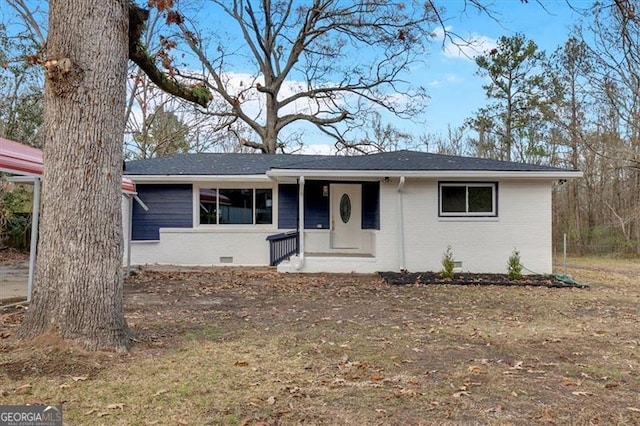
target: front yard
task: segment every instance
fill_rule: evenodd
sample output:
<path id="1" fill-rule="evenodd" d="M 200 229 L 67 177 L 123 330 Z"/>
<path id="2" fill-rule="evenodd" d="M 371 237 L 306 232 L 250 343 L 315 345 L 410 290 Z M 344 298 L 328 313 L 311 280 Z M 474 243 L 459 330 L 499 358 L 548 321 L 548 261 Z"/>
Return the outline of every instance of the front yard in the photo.
<path id="1" fill-rule="evenodd" d="M 126 283 L 126 313 L 138 341 L 129 355 L 90 353 L 52 341 L 43 341 L 29 347 L 19 347 L 9 338 L 22 317 L 19 309 L 0 311 L 0 397 L 1 404 L 62 403 L 65 424 L 374 424 L 636 424 L 640 421 L 640 266 L 637 262 L 571 259 L 569 272 L 579 281 L 591 283 L 591 289 L 558 289 L 539 287 L 386 285 L 375 275 L 279 275 L 272 269 L 221 268 L 182 271 L 169 268 L 146 270 Z"/>

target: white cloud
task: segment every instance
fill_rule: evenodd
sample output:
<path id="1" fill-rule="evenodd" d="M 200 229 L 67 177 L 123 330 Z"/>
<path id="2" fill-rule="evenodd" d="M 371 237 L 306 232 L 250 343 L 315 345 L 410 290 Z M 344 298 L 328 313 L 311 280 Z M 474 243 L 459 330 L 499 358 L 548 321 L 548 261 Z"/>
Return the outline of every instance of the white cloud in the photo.
<path id="1" fill-rule="evenodd" d="M 262 122 L 266 119 L 264 103 L 264 94 L 259 92 L 256 88 L 257 85 L 264 85 L 264 78 L 260 75 L 256 76 L 245 73 L 227 72 L 220 77 L 225 81 L 226 89 L 228 93 L 239 98 L 243 111 L 258 122 Z M 331 105 L 323 100 L 316 98 L 312 99 L 303 97 L 289 104 L 280 110 L 280 114 L 305 113 L 310 114 L 314 114 L 322 110 L 327 111 L 332 109 L 345 103 L 345 99 L 338 96 L 333 99 Z M 285 80 L 279 92 L 278 99 L 282 100 L 308 89 L 307 85 L 304 81 L 294 80 Z"/>
<path id="2" fill-rule="evenodd" d="M 498 46 L 495 40 L 488 37 L 475 34 L 472 34 L 464 39 L 454 41 L 448 40 L 443 47 L 443 53 L 445 57 L 452 58 L 457 58 L 471 60 L 475 57 L 489 51 Z"/>
<path id="3" fill-rule="evenodd" d="M 266 118 L 266 112 L 264 102 L 264 94 L 255 89 L 257 84 L 265 84 L 262 76 L 255 76 L 245 73 L 228 72 L 221 76 L 226 83 L 227 90 L 231 95 L 240 97 L 241 106 L 244 112 L 258 122 L 263 123 Z M 279 115 L 300 113 L 321 116 L 319 117 L 334 115 L 337 108 L 344 108 L 349 110 L 360 101 L 355 94 L 347 93 L 335 93 L 331 100 L 320 97 L 313 98 L 303 97 L 287 105 L 279 111 Z M 306 82 L 299 80 L 285 80 L 279 92 L 278 99 L 282 100 L 309 89 Z M 381 95 L 386 104 L 394 105 L 399 111 L 416 101 L 404 93 L 391 92 Z M 384 110 L 381 106 L 371 103 L 373 109 Z M 336 87 L 340 85 L 335 83 Z"/>
<path id="4" fill-rule="evenodd" d="M 336 155 L 336 149 L 333 144 L 305 144 L 298 153 L 300 154 L 317 155 Z"/>
<path id="5" fill-rule="evenodd" d="M 431 32 L 431 34 L 434 40 L 438 40 L 441 41 L 444 39 L 445 33 L 449 33 L 453 30 L 453 26 L 445 26 L 444 28 L 440 26 L 439 26 Z"/>
<path id="6" fill-rule="evenodd" d="M 433 80 L 427 83 L 428 87 L 437 88 L 450 84 L 455 84 L 464 80 L 456 74 L 447 73 L 442 75 L 440 79 Z"/>
<path id="7" fill-rule="evenodd" d="M 412 101 L 410 96 L 405 93 L 390 93 L 382 97 L 385 103 L 399 106 L 403 106 L 408 104 Z M 384 109 L 381 106 L 380 109 Z"/>
<path id="8" fill-rule="evenodd" d="M 465 35 L 456 34 L 453 26 L 445 26 L 445 28 L 439 27 L 432 31 L 433 39 L 441 42 L 443 55 L 448 58 L 472 60 L 474 57 L 489 51 L 497 46 L 496 40 L 476 33 L 472 33 Z"/>
<path id="9" fill-rule="evenodd" d="M 455 74 L 454 74 L 449 73 L 444 75 L 444 78 L 447 83 L 456 83 L 462 81 L 462 78 Z"/>

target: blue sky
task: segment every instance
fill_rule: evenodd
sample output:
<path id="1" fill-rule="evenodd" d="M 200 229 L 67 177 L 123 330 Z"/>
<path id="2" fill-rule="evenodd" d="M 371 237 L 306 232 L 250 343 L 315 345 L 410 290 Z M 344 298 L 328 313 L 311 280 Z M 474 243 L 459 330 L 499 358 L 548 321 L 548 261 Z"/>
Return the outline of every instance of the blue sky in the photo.
<path id="1" fill-rule="evenodd" d="M 588 8 L 592 3 L 588 1 L 572 1 L 571 6 L 563 1 L 542 1 L 540 5 L 534 0 L 525 5 L 518 0 L 492 2 L 491 7 L 493 18 L 474 9 L 461 12 L 463 1 L 451 1 L 439 2 L 446 7 L 447 25 L 451 31 L 465 37 L 477 38 L 489 45 L 500 37 L 523 33 L 527 38 L 532 40 L 549 55 L 559 46 L 565 42 L 573 26 L 580 21 L 580 13 L 572 9 Z M 478 109 L 486 103 L 482 86 L 484 82 L 483 78 L 475 75 L 477 68 L 473 60 L 462 55 L 453 54 L 456 50 L 435 42 L 426 66 L 419 75 L 413 75 L 414 82 L 426 85 L 431 98 L 427 110 L 425 131 L 429 133 L 445 132 L 448 124 L 459 126 Z M 412 129 L 420 130 L 409 124 Z"/>
<path id="2" fill-rule="evenodd" d="M 490 14 L 482 13 L 468 4 L 465 12 L 464 0 L 435 0 L 436 5 L 446 8 L 444 14 L 446 29 L 469 40 L 476 39 L 482 43 L 477 52 L 467 50 L 467 56 L 460 54 L 454 46 L 444 44 L 442 39 L 433 40 L 431 53 L 425 57 L 423 65 L 416 67 L 408 77 L 414 84 L 426 87 L 430 98 L 426 111 L 418 124 L 408 121 L 402 121 L 390 116 L 384 116 L 384 120 L 390 122 L 400 129 L 410 132 L 417 136 L 424 134 L 446 134 L 447 126 L 458 127 L 479 108 L 486 104 L 483 88 L 484 78 L 475 75 L 477 68 L 471 56 L 491 47 L 500 36 L 521 33 L 538 44 L 540 48 L 550 54 L 567 39 L 572 26 L 580 22 L 580 9 L 588 9 L 592 4 L 591 0 L 560 0 L 529 0 L 527 4 L 519 0 L 485 0 L 481 2 L 489 8 Z M 200 9 L 200 16 L 207 16 L 206 23 L 211 28 L 216 28 L 228 37 L 230 28 L 223 15 L 205 13 L 207 3 L 192 2 L 181 0 L 180 5 L 187 5 L 193 10 Z M 327 152 L 333 145 L 324 135 L 312 129 L 306 134 L 305 143 L 311 145 L 325 145 L 325 150 L 319 147 L 317 152 Z M 31 0 L 31 5 L 47 5 L 41 0 Z M 237 69 L 232 71 L 241 77 L 244 70 Z M 434 31 L 442 31 L 434 25 Z"/>

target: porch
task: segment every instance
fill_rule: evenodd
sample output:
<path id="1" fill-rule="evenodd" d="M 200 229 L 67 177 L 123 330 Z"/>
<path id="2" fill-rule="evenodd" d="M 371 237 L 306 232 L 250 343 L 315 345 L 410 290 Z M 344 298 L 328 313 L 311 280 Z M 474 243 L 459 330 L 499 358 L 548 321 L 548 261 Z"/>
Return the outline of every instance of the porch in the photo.
<path id="1" fill-rule="evenodd" d="M 373 252 L 349 252 L 337 250 L 320 252 L 309 251 L 301 253 L 299 244 L 300 238 L 298 231 L 273 235 L 267 238 L 269 242 L 271 265 L 276 266 L 279 272 L 314 272 L 324 272 L 329 271 L 347 273 L 356 271 L 374 273 L 377 269 L 377 260 Z"/>
<path id="2" fill-rule="evenodd" d="M 305 245 L 304 243 L 305 250 L 301 256 L 300 232 L 296 230 L 277 234 L 270 235 L 265 239 L 269 242 L 270 260 L 270 266 L 277 266 L 282 263 L 287 262 L 293 257 L 311 259 L 315 258 L 329 260 L 332 258 L 339 259 L 375 259 L 375 243 L 376 233 L 372 230 L 362 230 L 359 234 L 360 242 L 357 247 L 349 248 L 332 248 L 331 239 L 331 232 L 328 230 L 304 230 Z"/>
<path id="3" fill-rule="evenodd" d="M 308 262 L 323 264 L 325 269 L 327 263 L 352 263 L 357 260 L 375 261 L 376 253 L 376 237 L 380 227 L 380 180 L 370 180 L 358 181 L 307 179 L 301 175 L 294 183 L 279 182 L 279 229 L 296 229 L 294 230 L 269 236 L 271 266 L 280 265 L 279 269 L 284 269 L 287 265 L 297 271 L 309 271 Z M 344 266 L 337 269 L 351 271 L 354 267 Z"/>

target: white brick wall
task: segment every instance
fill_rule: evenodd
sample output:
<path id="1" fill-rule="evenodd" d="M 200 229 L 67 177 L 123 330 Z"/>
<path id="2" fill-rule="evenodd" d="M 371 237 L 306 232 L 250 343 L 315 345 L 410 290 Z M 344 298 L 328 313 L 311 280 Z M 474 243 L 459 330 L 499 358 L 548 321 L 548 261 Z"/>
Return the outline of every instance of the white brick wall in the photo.
<path id="1" fill-rule="evenodd" d="M 498 218 L 438 218 L 438 180 L 407 179 L 402 195 L 404 226 L 404 268 L 410 271 L 438 271 L 442 268 L 441 260 L 447 246 L 451 244 L 456 260 L 462 262 L 462 271 L 492 273 L 505 273 L 507 260 L 515 247 L 520 252 L 522 261 L 526 268 L 537 273 L 552 273 L 551 216 L 551 180 L 534 181 L 508 180 L 498 181 Z M 396 270 L 402 268 L 400 242 L 398 179 L 393 179 L 387 183 L 381 183 L 381 229 L 375 233 L 375 259 L 319 257 L 307 257 L 302 271 L 309 272 L 329 271 L 344 272 L 366 272 Z M 288 264 L 281 270 L 292 270 Z"/>
<path id="2" fill-rule="evenodd" d="M 238 265 L 269 265 L 269 248 L 266 236 L 279 232 L 275 230 L 232 230 L 160 228 L 160 242 L 132 242 L 132 264 L 156 264 L 205 265 L 223 264 Z"/>
<path id="3" fill-rule="evenodd" d="M 552 273 L 551 214 L 551 181 L 499 181 L 498 190 L 498 218 L 438 218 L 438 187 L 436 181 L 426 182 L 409 181 L 405 187 L 405 231 L 406 267 L 410 270 L 441 270 L 441 257 L 450 244 L 456 260 L 462 261 L 462 271 L 502 273 L 506 272 L 507 259 L 515 248 L 520 252 L 523 265 L 531 270 L 540 273 Z"/>

